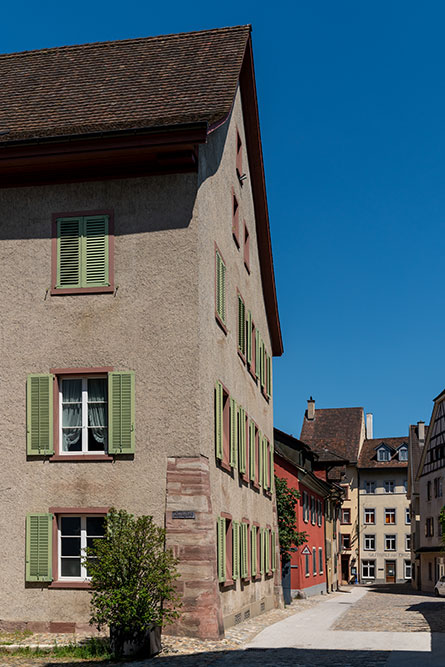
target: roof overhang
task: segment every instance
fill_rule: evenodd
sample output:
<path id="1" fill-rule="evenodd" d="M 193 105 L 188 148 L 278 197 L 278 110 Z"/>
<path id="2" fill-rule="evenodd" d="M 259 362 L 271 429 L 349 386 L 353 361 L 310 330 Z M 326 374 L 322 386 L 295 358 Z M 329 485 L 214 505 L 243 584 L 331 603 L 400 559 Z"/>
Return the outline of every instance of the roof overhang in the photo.
<path id="1" fill-rule="evenodd" d="M 252 40 L 249 35 L 243 63 L 240 74 L 241 98 L 244 118 L 249 121 L 245 123 L 245 134 L 248 153 L 256 223 L 258 249 L 259 249 L 262 283 L 271 340 L 273 356 L 281 356 L 284 350 L 278 311 L 269 220 L 262 149 L 253 57 Z"/>
<path id="2" fill-rule="evenodd" d="M 159 128 L 139 128 L 77 135 L 46 137 L 37 139 L 0 143 L 0 188 L 12 187 L 131 177 L 163 173 L 196 171 L 198 162 L 197 145 L 207 141 L 207 122 Z"/>

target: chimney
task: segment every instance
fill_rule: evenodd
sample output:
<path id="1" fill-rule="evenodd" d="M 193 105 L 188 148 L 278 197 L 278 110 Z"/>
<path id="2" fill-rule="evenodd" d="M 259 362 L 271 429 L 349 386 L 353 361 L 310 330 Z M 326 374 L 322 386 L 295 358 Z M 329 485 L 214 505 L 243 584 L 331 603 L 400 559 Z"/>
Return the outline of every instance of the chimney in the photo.
<path id="1" fill-rule="evenodd" d="M 366 416 L 366 438 L 369 439 L 373 439 L 373 414 L 371 413 L 367 413 Z"/>
<path id="2" fill-rule="evenodd" d="M 418 437 L 419 443 L 423 443 L 425 439 L 425 422 L 421 421 L 418 421 L 417 425 L 418 431 Z"/>
<path id="3" fill-rule="evenodd" d="M 311 396 L 309 400 L 307 402 L 307 419 L 309 420 L 313 420 L 315 416 L 315 401 Z"/>

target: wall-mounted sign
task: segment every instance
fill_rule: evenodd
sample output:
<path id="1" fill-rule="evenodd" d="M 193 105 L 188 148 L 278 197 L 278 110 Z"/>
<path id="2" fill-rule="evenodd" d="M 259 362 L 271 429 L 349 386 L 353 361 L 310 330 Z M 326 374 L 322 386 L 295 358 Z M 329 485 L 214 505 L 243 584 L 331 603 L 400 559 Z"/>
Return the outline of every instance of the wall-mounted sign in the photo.
<path id="1" fill-rule="evenodd" d="M 310 549 L 306 546 L 305 546 L 302 551 L 301 553 L 304 555 L 310 555 Z"/>
<path id="2" fill-rule="evenodd" d="M 193 511 L 187 511 L 183 510 L 185 511 L 172 511 L 172 519 L 195 519 L 195 512 Z"/>

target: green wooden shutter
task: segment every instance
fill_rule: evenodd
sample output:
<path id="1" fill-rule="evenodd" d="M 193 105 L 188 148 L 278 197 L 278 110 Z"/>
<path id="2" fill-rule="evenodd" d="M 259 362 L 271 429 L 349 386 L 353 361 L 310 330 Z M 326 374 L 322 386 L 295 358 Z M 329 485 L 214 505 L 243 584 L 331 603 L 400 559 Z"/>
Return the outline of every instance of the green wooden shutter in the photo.
<path id="1" fill-rule="evenodd" d="M 31 582 L 48 582 L 52 581 L 52 526 L 53 514 L 28 514 L 26 518 L 26 566 L 25 571 L 26 581 Z"/>
<path id="2" fill-rule="evenodd" d="M 257 527 L 252 525 L 251 532 L 251 573 L 252 577 L 255 577 L 257 573 Z"/>
<path id="3" fill-rule="evenodd" d="M 53 406 L 54 376 L 50 374 L 29 374 L 27 380 L 27 453 L 29 456 L 36 455 L 54 455 L 53 440 L 54 425 L 53 418 Z"/>
<path id="4" fill-rule="evenodd" d="M 245 305 L 240 295 L 238 295 L 238 348 L 244 357 L 246 350 L 246 328 L 245 309 Z"/>
<path id="5" fill-rule="evenodd" d="M 222 290 L 221 281 L 221 267 L 222 261 L 220 256 L 218 252 L 216 252 L 216 288 L 215 292 L 216 298 L 216 309 L 219 316 L 223 321 L 222 312 L 222 299 L 221 288 Z"/>
<path id="6" fill-rule="evenodd" d="M 217 251 L 216 254 L 216 278 L 217 282 L 216 289 L 216 298 L 217 312 L 224 325 L 226 322 L 226 268 L 221 256 Z"/>
<path id="7" fill-rule="evenodd" d="M 250 366 L 252 362 L 252 318 L 251 311 L 248 311 L 247 318 L 247 322 L 246 327 L 247 325 L 246 348 L 246 358 L 247 362 Z"/>
<path id="8" fill-rule="evenodd" d="M 260 378 L 261 356 L 261 337 L 258 329 L 256 329 L 255 334 L 255 370 L 256 378 L 258 379 Z"/>
<path id="9" fill-rule="evenodd" d="M 108 375 L 108 389 L 109 403 L 108 407 L 109 417 L 109 435 L 108 452 L 111 454 L 127 454 L 134 453 L 135 449 L 135 429 L 134 425 L 135 415 L 135 379 L 134 372 L 110 372 Z"/>
<path id="10" fill-rule="evenodd" d="M 76 288 L 81 287 L 81 244 L 83 220 L 80 216 L 79 218 L 63 218 L 57 219 L 57 270 L 56 287 L 61 288 Z"/>
<path id="11" fill-rule="evenodd" d="M 277 568 L 277 550 L 276 552 L 277 547 L 275 541 L 275 532 L 273 529 L 272 534 L 272 573 L 273 571 L 274 573 Z"/>
<path id="12" fill-rule="evenodd" d="M 232 576 L 233 580 L 237 580 L 239 578 L 240 570 L 240 554 L 239 523 L 233 520 L 232 525 Z"/>
<path id="13" fill-rule="evenodd" d="M 265 533 L 265 572 L 268 573 L 271 571 L 270 552 L 270 530 L 266 528 Z"/>
<path id="14" fill-rule="evenodd" d="M 230 461 L 229 459 L 230 466 L 236 469 L 238 464 L 238 411 L 236 402 L 231 396 L 230 401 Z"/>
<path id="15" fill-rule="evenodd" d="M 95 286 L 105 286 L 109 285 L 109 259 L 108 250 L 109 246 L 108 231 L 108 216 L 88 216 L 84 218 L 83 223 L 82 250 L 82 285 L 86 287 Z"/>
<path id="16" fill-rule="evenodd" d="M 239 470 L 242 474 L 246 472 L 246 413 L 244 409 L 240 405 L 238 412 L 239 423 L 238 424 L 238 433 L 239 455 Z"/>
<path id="17" fill-rule="evenodd" d="M 264 462 L 263 451 L 263 439 L 261 431 L 258 431 L 258 463 L 259 467 L 258 474 L 258 478 L 259 486 L 263 486 L 263 466 Z"/>
<path id="18" fill-rule="evenodd" d="M 270 489 L 273 494 L 275 486 L 274 473 L 274 444 L 272 441 L 270 444 Z"/>
<path id="19" fill-rule="evenodd" d="M 216 458 L 222 460 L 223 458 L 223 388 L 221 383 L 217 381 L 215 388 L 215 438 Z"/>
<path id="20" fill-rule="evenodd" d="M 241 526 L 241 562 L 241 578 L 245 579 L 248 575 L 248 524 L 242 521 Z"/>
<path id="21" fill-rule="evenodd" d="M 261 528 L 260 531 L 260 574 L 262 575 L 264 574 L 265 554 L 264 528 Z"/>
<path id="22" fill-rule="evenodd" d="M 219 517 L 217 521 L 217 559 L 218 581 L 223 583 L 226 579 L 226 522 L 225 518 Z"/>
<path id="23" fill-rule="evenodd" d="M 266 381 L 266 394 L 269 399 L 271 397 L 272 377 L 272 360 L 270 356 L 266 354 L 266 370 L 267 374 Z"/>
<path id="24" fill-rule="evenodd" d="M 262 339 L 260 342 L 260 380 L 261 386 L 264 390 L 265 386 L 265 349 L 264 342 Z"/>
<path id="25" fill-rule="evenodd" d="M 255 423 L 250 419 L 249 426 L 249 460 L 250 476 L 250 480 L 255 481 L 255 466 L 256 462 L 255 449 Z"/>

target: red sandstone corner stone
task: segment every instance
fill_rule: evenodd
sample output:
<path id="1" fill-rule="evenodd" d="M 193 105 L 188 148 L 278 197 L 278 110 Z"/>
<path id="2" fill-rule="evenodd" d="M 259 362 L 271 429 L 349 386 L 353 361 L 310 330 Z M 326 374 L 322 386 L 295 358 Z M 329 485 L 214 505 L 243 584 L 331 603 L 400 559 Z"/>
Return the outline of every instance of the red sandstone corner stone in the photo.
<path id="1" fill-rule="evenodd" d="M 179 557 L 186 560 L 211 561 L 216 558 L 216 551 L 213 545 L 184 545 L 179 548 L 178 553 Z"/>
<path id="2" fill-rule="evenodd" d="M 55 622 L 51 621 L 49 624 L 49 633 L 74 633 L 76 630 L 76 624 L 73 622 Z"/>

